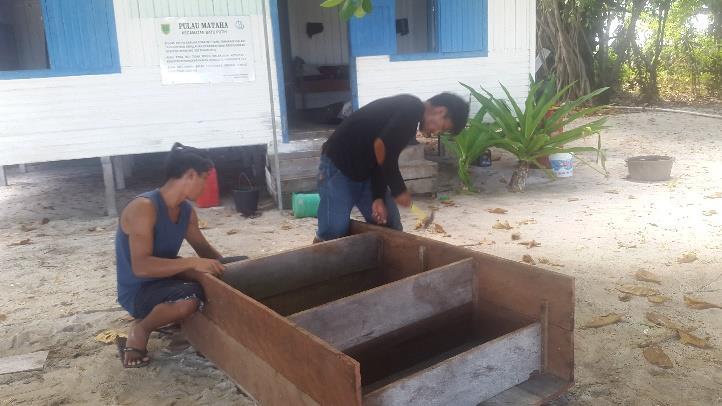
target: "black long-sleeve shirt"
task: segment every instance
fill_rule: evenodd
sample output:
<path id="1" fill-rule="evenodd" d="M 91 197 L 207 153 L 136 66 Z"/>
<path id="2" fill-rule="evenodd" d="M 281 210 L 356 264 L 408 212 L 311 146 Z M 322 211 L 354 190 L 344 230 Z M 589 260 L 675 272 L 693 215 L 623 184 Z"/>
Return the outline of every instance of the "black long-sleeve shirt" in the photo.
<path id="1" fill-rule="evenodd" d="M 329 138 L 323 146 L 323 152 L 344 175 L 355 181 L 364 181 L 371 178 L 373 199 L 383 198 L 388 186 L 394 198 L 404 192 L 406 187 L 398 166 L 398 159 L 401 152 L 416 135 L 419 123 L 422 119 L 425 107 L 421 100 L 411 95 L 398 95 L 391 97 L 383 98 L 370 103 L 355 112 L 342 123 Z M 374 150 L 374 140 L 379 137 L 385 145 L 385 158 L 382 165 L 378 165 Z"/>

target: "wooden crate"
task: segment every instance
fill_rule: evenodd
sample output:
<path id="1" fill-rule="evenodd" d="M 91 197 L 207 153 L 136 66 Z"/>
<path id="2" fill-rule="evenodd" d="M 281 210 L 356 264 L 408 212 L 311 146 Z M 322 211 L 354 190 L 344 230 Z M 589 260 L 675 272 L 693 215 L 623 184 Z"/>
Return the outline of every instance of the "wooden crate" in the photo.
<path id="1" fill-rule="evenodd" d="M 230 265 L 222 280 L 208 277 L 201 280 L 208 299 L 203 312 L 194 315 L 182 325 L 192 344 L 263 405 L 514 405 L 539 404 L 560 395 L 573 383 L 574 280 L 570 277 L 451 245 L 353 221 L 350 237 Z"/>

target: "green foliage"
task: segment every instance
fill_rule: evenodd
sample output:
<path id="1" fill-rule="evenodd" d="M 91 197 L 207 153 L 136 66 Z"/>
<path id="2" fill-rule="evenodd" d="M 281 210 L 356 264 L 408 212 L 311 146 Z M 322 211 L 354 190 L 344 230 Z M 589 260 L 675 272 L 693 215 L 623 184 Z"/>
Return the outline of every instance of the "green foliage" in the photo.
<path id="1" fill-rule="evenodd" d="M 535 82 L 530 77 L 530 87 L 523 107 L 516 102 L 505 86 L 501 86 L 507 100 L 499 99 L 483 88 L 479 91 L 462 83 L 482 107 L 469 123 L 465 130 L 456 137 L 444 137 L 444 143 L 457 157 L 459 165 L 459 176 L 468 191 L 472 186 L 468 171 L 470 163 L 477 159 L 488 148 L 494 146 L 510 152 L 527 168 L 530 164 L 542 169 L 538 158 L 556 153 L 577 153 L 594 152 L 601 161 L 602 171 L 577 156 L 584 163 L 606 175 L 600 132 L 604 127 L 606 116 L 573 128 L 569 128 L 573 122 L 598 111 L 605 106 L 585 107 L 592 99 L 607 90 L 607 88 L 598 89 L 577 99 L 560 104 L 573 85 L 570 84 L 557 92 L 556 81 L 553 77 L 547 80 Z M 594 134 L 598 135 L 596 147 L 569 147 L 565 145 Z M 492 124 L 483 123 L 486 116 L 493 120 Z"/>
<path id="2" fill-rule="evenodd" d="M 353 16 L 361 18 L 372 11 L 373 7 L 372 0 L 327 0 L 321 3 L 321 7 L 328 8 L 340 7 L 340 15 L 344 20 L 348 20 Z"/>

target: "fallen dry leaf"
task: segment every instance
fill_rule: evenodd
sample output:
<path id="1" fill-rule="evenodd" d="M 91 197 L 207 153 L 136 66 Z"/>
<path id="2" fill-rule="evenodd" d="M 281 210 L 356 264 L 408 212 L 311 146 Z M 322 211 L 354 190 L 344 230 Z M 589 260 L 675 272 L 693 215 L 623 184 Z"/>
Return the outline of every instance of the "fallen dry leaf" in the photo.
<path id="1" fill-rule="evenodd" d="M 612 194 L 619 194 L 619 191 L 617 190 L 608 190 L 603 193 Z"/>
<path id="2" fill-rule="evenodd" d="M 573 202 L 581 200 L 578 198 L 568 198 L 568 202 Z"/>
<path id="3" fill-rule="evenodd" d="M 676 330 L 674 333 L 668 334 L 659 335 L 654 337 L 651 337 L 645 340 L 638 343 L 637 346 L 639 348 L 645 348 L 654 345 L 656 345 L 664 341 L 674 338 L 678 336 Z"/>
<path id="4" fill-rule="evenodd" d="M 722 309 L 722 306 L 703 301 L 693 298 L 689 296 L 684 296 L 684 300 L 687 306 L 693 309 L 702 310 L 714 308 L 718 308 Z"/>
<path id="5" fill-rule="evenodd" d="M 452 200 L 444 200 L 446 201 L 441 201 L 440 203 L 445 206 L 450 207 L 456 206 L 456 203 Z"/>
<path id="6" fill-rule="evenodd" d="M 635 278 L 640 281 L 649 282 L 659 284 L 661 284 L 661 281 L 657 275 L 653 273 L 644 270 L 640 270 L 635 273 Z"/>
<path id="7" fill-rule="evenodd" d="M 7 317 L 5 314 L 0 314 L 0 322 L 4 321 L 8 318 Z"/>
<path id="8" fill-rule="evenodd" d="M 685 253 L 681 257 L 677 259 L 677 262 L 681 264 L 684 263 L 690 263 L 694 262 L 699 259 L 698 258 L 695 253 Z"/>
<path id="9" fill-rule="evenodd" d="M 283 230 L 290 230 L 294 228 L 289 224 L 283 224 L 279 227 Z"/>
<path id="10" fill-rule="evenodd" d="M 32 243 L 30 238 L 22 240 L 21 241 L 9 244 L 8 247 L 21 246 L 33 244 Z"/>
<path id="11" fill-rule="evenodd" d="M 199 229 L 203 230 L 208 228 L 208 224 L 207 222 L 203 220 L 199 220 L 198 223 Z"/>
<path id="12" fill-rule="evenodd" d="M 30 232 L 38 229 L 36 227 L 28 226 L 23 224 L 20 228 L 22 232 Z"/>
<path id="13" fill-rule="evenodd" d="M 492 245 L 496 244 L 496 242 L 492 240 L 491 240 L 484 239 L 479 242 L 480 245 Z"/>
<path id="14" fill-rule="evenodd" d="M 652 364 L 665 369 L 673 368 L 673 364 L 671 360 L 662 349 L 654 345 L 644 348 L 643 353 L 646 360 Z"/>
<path id="15" fill-rule="evenodd" d="M 118 337 L 122 337 L 127 338 L 127 334 L 120 332 L 116 330 L 107 330 L 102 332 L 95 336 L 95 340 L 101 343 L 107 344 L 111 344 L 115 343 L 115 342 Z"/>
<path id="16" fill-rule="evenodd" d="M 681 343 L 699 348 L 704 349 L 712 348 L 708 341 L 706 340 L 681 330 L 677 330 Z"/>
<path id="17" fill-rule="evenodd" d="M 618 299 L 623 302 L 627 302 L 631 300 L 632 299 L 632 295 L 625 293 L 618 296 Z"/>
<path id="18" fill-rule="evenodd" d="M 707 211 L 703 211 L 703 215 L 706 216 L 712 216 L 718 214 L 716 210 L 705 210 Z"/>
<path id="19" fill-rule="evenodd" d="M 510 222 L 506 221 L 503 223 L 501 223 L 498 219 L 496 223 L 492 227 L 493 229 L 504 230 L 511 230 L 513 227 L 508 223 Z"/>
<path id="20" fill-rule="evenodd" d="M 705 198 L 710 199 L 717 199 L 722 198 L 722 192 L 718 192 L 705 196 Z"/>
<path id="21" fill-rule="evenodd" d="M 655 295 L 653 296 L 649 296 L 648 295 L 647 300 L 652 303 L 659 304 L 664 303 L 670 300 L 672 300 L 668 297 L 663 295 Z"/>
<path id="22" fill-rule="evenodd" d="M 521 233 L 519 232 L 514 232 L 513 234 L 512 232 L 511 239 L 514 241 L 520 240 L 521 238 Z"/>
<path id="23" fill-rule="evenodd" d="M 536 265 L 536 263 L 532 257 L 530 255 L 526 254 L 524 256 L 523 254 L 522 261 L 524 262 L 532 265 Z"/>
<path id="24" fill-rule="evenodd" d="M 527 249 L 529 249 L 541 246 L 541 244 L 534 240 L 530 240 L 532 241 L 525 241 L 517 243 L 520 245 L 523 245 L 527 247 Z"/>
<path id="25" fill-rule="evenodd" d="M 439 224 L 438 223 L 434 223 L 434 232 L 437 233 L 442 234 L 446 234 L 446 232 L 443 227 Z"/>
<path id="26" fill-rule="evenodd" d="M 585 328 L 597 328 L 617 323 L 617 322 L 621 321 L 623 316 L 615 313 L 611 313 L 603 316 L 597 316 L 593 318 L 584 325 Z"/>
<path id="27" fill-rule="evenodd" d="M 501 208 L 495 208 L 491 209 L 487 209 L 486 211 L 493 214 L 507 214 L 508 212 L 508 210 Z"/>
<path id="28" fill-rule="evenodd" d="M 234 235 L 238 233 L 238 230 L 233 229 L 226 232 L 227 235 Z"/>
<path id="29" fill-rule="evenodd" d="M 632 244 L 628 244 L 620 242 L 618 242 L 618 247 L 622 248 L 626 248 L 631 249 L 637 248 L 637 245 Z"/>
<path id="30" fill-rule="evenodd" d="M 666 316 L 659 314 L 655 312 L 649 312 L 645 314 L 646 319 L 654 324 L 668 328 L 672 330 L 679 330 L 688 331 L 691 330 L 678 324 Z"/>
<path id="31" fill-rule="evenodd" d="M 522 225 L 537 224 L 537 222 L 535 219 L 531 218 L 531 219 L 524 220 L 517 223 L 518 225 Z"/>
<path id="32" fill-rule="evenodd" d="M 555 267 L 564 267 L 564 265 L 556 263 L 547 258 L 543 257 L 542 257 L 538 259 L 538 261 L 539 263 Z"/>
<path id="33" fill-rule="evenodd" d="M 51 220 L 47 218 L 43 218 L 41 221 L 41 224 L 44 225 L 49 223 L 50 221 Z"/>
<path id="34" fill-rule="evenodd" d="M 661 293 L 654 289 L 642 286 L 630 285 L 622 285 L 617 287 L 617 291 L 618 290 L 623 293 L 626 293 L 638 296 L 651 296 L 658 295 Z"/>

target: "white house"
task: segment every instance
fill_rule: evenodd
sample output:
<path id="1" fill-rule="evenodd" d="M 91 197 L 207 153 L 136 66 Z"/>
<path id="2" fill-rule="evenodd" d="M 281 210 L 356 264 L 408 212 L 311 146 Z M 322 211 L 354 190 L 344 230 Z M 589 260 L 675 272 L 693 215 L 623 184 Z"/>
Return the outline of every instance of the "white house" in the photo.
<path id="1" fill-rule="evenodd" d="M 110 169 L 110 157 L 165 151 L 176 141 L 202 148 L 239 146 L 286 142 L 304 129 L 332 129 L 335 112 L 322 107 L 350 102 L 357 108 L 375 99 L 403 92 L 426 98 L 443 91 L 467 94 L 458 82 L 484 86 L 498 92 L 500 82 L 508 86 L 515 97 L 526 94 L 529 73 L 534 72 L 536 7 L 533 0 L 374 0 L 374 11 L 362 19 L 341 22 L 337 9 L 320 9 L 320 0 L 0 0 L 0 166 L 82 158 L 105 157 L 106 169 Z M 243 67 L 232 66 L 233 74 L 224 76 L 217 65 L 214 72 L 180 77 L 170 54 L 178 52 L 177 43 L 167 40 L 178 32 L 189 33 L 210 29 L 243 30 L 242 48 L 228 48 L 243 55 Z"/>

